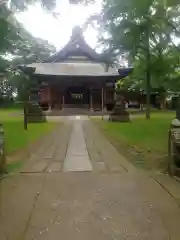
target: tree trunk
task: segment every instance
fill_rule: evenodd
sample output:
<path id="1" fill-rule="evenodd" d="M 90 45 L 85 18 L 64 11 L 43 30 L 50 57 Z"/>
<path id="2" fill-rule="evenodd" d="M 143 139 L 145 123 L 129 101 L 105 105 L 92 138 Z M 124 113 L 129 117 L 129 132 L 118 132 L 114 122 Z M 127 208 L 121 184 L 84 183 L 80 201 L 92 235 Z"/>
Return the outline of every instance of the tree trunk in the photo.
<path id="1" fill-rule="evenodd" d="M 146 64 L 147 67 L 146 72 L 146 119 L 148 119 L 149 120 L 151 116 L 151 82 L 150 65 L 150 54 L 149 37 L 149 29 L 147 29 L 147 47 Z"/>
<path id="2" fill-rule="evenodd" d="M 146 85 L 146 93 L 147 91 L 146 96 L 146 119 L 147 119 L 149 120 L 151 116 L 151 89 L 150 76 L 150 72 L 147 68 L 147 72 Z"/>
<path id="3" fill-rule="evenodd" d="M 144 110 L 144 106 L 143 97 L 143 93 L 141 91 L 140 96 L 140 111 L 143 112 Z"/>
<path id="4" fill-rule="evenodd" d="M 143 112 L 144 111 L 144 107 L 142 103 L 140 105 L 140 111 Z"/>
<path id="5" fill-rule="evenodd" d="M 24 130 L 28 130 L 28 122 L 27 109 L 27 101 L 25 101 L 24 104 Z"/>
<path id="6" fill-rule="evenodd" d="M 161 96 L 162 100 L 161 99 L 162 102 L 162 109 L 165 110 L 167 109 L 166 98 L 166 93 L 162 94 L 162 98 Z"/>

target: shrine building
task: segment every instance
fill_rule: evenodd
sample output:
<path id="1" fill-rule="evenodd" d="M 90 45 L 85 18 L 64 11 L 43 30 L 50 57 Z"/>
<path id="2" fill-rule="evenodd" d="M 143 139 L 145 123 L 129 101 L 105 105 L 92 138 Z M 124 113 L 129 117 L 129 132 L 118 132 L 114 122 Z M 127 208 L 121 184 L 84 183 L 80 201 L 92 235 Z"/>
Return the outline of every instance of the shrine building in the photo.
<path id="1" fill-rule="evenodd" d="M 50 108 L 58 110 L 68 108 L 82 108 L 94 111 L 99 111 L 112 108 L 114 101 L 114 96 L 115 82 L 127 76 L 133 69 L 127 68 L 116 68 L 108 58 L 108 55 L 103 54 L 99 54 L 92 49 L 85 41 L 81 27 L 75 27 L 72 32 L 72 35 L 69 41 L 64 48 L 41 63 L 33 63 L 28 65 L 28 67 L 33 67 L 35 70 L 34 76 L 43 83 L 39 95 L 39 103 L 45 111 Z"/>

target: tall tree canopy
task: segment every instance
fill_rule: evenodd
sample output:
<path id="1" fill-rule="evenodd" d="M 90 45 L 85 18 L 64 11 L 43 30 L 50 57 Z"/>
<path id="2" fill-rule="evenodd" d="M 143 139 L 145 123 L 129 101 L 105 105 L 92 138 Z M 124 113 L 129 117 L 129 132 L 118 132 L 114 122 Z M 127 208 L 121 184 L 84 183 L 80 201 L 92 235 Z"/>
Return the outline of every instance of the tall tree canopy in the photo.
<path id="1" fill-rule="evenodd" d="M 27 9 L 28 6 L 36 3 L 40 3 L 43 8 L 48 11 L 50 11 L 55 8 L 56 4 L 56 0 L 10 0 L 12 1 L 7 1 L 10 8 L 14 10 L 22 10 Z M 69 3 L 72 4 L 84 4 L 82 5 L 92 4 L 96 2 L 98 0 L 69 0 Z"/>
<path id="2" fill-rule="evenodd" d="M 17 21 L 13 13 L 8 9 L 6 5 L 2 5 L 0 9 L 0 31 L 1 35 L 0 36 L 0 72 L 7 70 L 6 71 L 6 75 L 4 79 L 0 79 L 0 97 L 2 98 L 3 95 L 11 95 L 15 88 L 20 90 L 23 77 L 19 75 L 17 76 L 13 70 L 13 67 L 20 64 L 26 64 L 38 61 L 41 61 L 45 59 L 55 52 L 55 47 L 51 45 L 45 40 L 33 37 L 28 31 L 26 31 L 23 25 Z"/>
<path id="3" fill-rule="evenodd" d="M 49 55 L 55 51 L 55 47 L 49 44 L 47 41 L 33 37 L 29 32 L 25 30 L 24 26 L 20 23 L 17 20 L 10 10 L 4 5 L 0 8 L 0 30 L 1 34 L 0 39 L 0 55 L 5 55 L 10 54 L 16 57 L 20 57 L 25 56 L 28 58 L 32 55 L 37 55 L 37 58 L 39 58 L 41 54 L 45 56 Z"/>
<path id="4" fill-rule="evenodd" d="M 135 85 L 146 89 L 147 95 L 147 116 L 149 119 L 150 91 L 151 87 L 162 87 L 166 89 L 174 89 L 175 87 L 180 87 L 180 84 L 177 80 L 179 75 L 180 48 L 178 44 L 180 29 L 180 4 L 179 0 L 125 0 L 103 0 L 103 9 L 100 15 L 91 16 L 90 21 L 98 27 L 100 34 L 100 42 L 104 44 L 109 51 L 117 57 L 122 54 L 123 54 L 127 57 L 129 64 L 134 66 L 134 73 L 131 78 L 132 81 L 128 80 L 128 84 Z"/>

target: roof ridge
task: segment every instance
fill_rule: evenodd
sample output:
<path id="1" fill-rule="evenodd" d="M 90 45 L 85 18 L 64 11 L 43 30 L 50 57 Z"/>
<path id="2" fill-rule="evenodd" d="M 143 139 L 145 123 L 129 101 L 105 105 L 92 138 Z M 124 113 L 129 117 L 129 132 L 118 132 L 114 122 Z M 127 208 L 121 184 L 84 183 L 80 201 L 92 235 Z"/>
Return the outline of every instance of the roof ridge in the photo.
<path id="1" fill-rule="evenodd" d="M 59 51 L 55 54 L 51 56 L 46 60 L 43 62 L 60 62 L 66 60 L 71 54 L 75 54 L 75 56 L 78 56 L 83 53 L 83 54 L 91 60 L 95 62 L 99 62 L 106 63 L 108 62 L 104 55 L 102 54 L 97 53 L 85 40 L 83 34 L 82 28 L 78 26 L 77 26 L 73 28 L 71 37 L 70 38 L 67 44 Z"/>

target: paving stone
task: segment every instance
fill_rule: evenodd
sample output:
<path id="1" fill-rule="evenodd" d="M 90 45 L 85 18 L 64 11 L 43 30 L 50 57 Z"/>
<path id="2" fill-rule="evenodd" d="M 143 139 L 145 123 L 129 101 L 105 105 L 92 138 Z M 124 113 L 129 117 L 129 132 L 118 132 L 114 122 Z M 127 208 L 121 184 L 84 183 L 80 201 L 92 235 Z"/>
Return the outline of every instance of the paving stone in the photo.
<path id="1" fill-rule="evenodd" d="M 65 122 L 67 123 L 63 126 L 63 127 L 60 133 L 56 135 L 57 143 L 58 143 L 55 154 L 53 157 L 53 160 L 56 161 L 64 162 L 64 161 L 66 154 L 69 143 L 70 137 L 72 130 L 72 125 L 73 124 Z"/>
<path id="2" fill-rule="evenodd" d="M 40 161 L 38 161 L 34 164 L 33 165 L 33 166 L 23 170 L 25 171 L 23 172 L 44 172 L 48 166 L 49 165 L 49 161 L 48 159 L 44 159 Z"/>
<path id="3" fill-rule="evenodd" d="M 49 172 L 60 172 L 61 171 L 62 163 L 59 161 L 55 162 L 52 162 L 49 167 L 48 167 L 46 171 Z"/>
<path id="4" fill-rule="evenodd" d="M 53 171 L 55 171 L 54 167 L 56 166 L 58 167 L 57 171 L 59 171 L 59 166 L 60 165 L 61 165 L 61 167 L 65 157 L 68 144 L 71 131 L 71 124 L 67 123 L 64 123 L 62 127 L 62 123 L 53 133 L 46 137 L 40 146 L 40 147 L 35 153 L 31 154 L 31 155 L 24 167 L 23 166 L 22 172 L 42 172 L 45 170 L 55 162 L 59 161 L 59 164 L 54 164 L 53 167 Z"/>
<path id="5" fill-rule="evenodd" d="M 98 130 L 90 121 L 87 121 L 83 123 L 84 128 L 84 132 L 86 140 L 88 150 L 90 157 L 92 161 L 104 162 L 106 166 L 106 169 L 111 172 L 118 172 L 125 171 L 125 167 L 120 164 L 124 164 L 128 165 L 128 169 L 132 168 L 134 171 L 134 167 L 127 163 L 127 162 L 117 151 L 112 145 L 109 141 L 106 140 Z M 95 167 L 98 165 L 94 164 L 92 165 Z"/>
<path id="6" fill-rule="evenodd" d="M 68 147 L 66 156 L 64 162 L 63 171 L 92 171 L 92 167 L 87 150 L 82 126 L 82 122 L 77 120 L 77 121 L 74 122 L 73 128 Z"/>
<path id="7" fill-rule="evenodd" d="M 93 171 L 96 172 L 107 172 L 106 166 L 104 162 L 93 162 L 92 166 L 93 164 Z"/>

